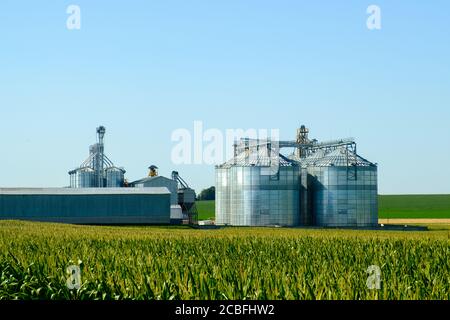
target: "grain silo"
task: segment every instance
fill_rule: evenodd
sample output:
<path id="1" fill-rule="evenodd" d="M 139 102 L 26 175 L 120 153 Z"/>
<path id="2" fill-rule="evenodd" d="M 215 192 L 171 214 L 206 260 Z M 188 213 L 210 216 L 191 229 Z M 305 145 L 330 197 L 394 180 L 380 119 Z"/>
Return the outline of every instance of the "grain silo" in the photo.
<path id="1" fill-rule="evenodd" d="M 186 181 L 182 178 L 177 171 L 172 171 L 172 180 L 177 183 L 177 188 L 178 204 L 181 208 L 184 222 L 189 223 L 187 224 L 193 225 L 198 223 L 198 213 L 196 205 L 196 193 L 194 189 L 190 188 Z"/>
<path id="2" fill-rule="evenodd" d="M 69 172 L 70 178 L 70 187 L 73 188 L 90 188 L 94 187 L 95 183 L 95 173 L 93 169 L 89 167 L 83 167 L 76 170 Z"/>
<path id="3" fill-rule="evenodd" d="M 231 170 L 229 165 L 225 164 L 216 168 L 216 181 L 215 185 L 216 195 L 215 203 L 216 209 L 216 224 L 221 225 L 230 225 L 230 213 L 231 208 L 230 201 L 230 179 L 229 175 Z"/>
<path id="4" fill-rule="evenodd" d="M 356 227 L 373 227 L 378 225 L 377 166 L 356 154 L 356 142 L 352 138 L 323 142 L 308 138 L 309 130 L 303 125 L 297 132 L 297 139 L 292 141 L 262 142 L 245 138 L 235 145 L 235 155 L 231 160 L 222 165 L 216 167 L 216 224 L 238 226 L 266 226 L 270 225 L 293 226 Z M 294 148 L 295 151 L 288 159 L 270 146 L 277 142 L 277 149 Z M 280 163 L 276 171 L 268 174 L 273 168 L 273 160 Z M 268 151 L 276 157 L 266 155 Z"/>
<path id="5" fill-rule="evenodd" d="M 303 161 L 303 165 L 307 167 L 308 175 L 310 180 L 311 203 L 312 213 L 316 226 L 337 227 L 365 227 L 376 226 L 378 222 L 377 166 L 365 159 L 357 155 L 355 151 L 347 147 L 342 146 L 329 151 L 320 157 L 313 155 Z"/>
<path id="6" fill-rule="evenodd" d="M 119 188 L 124 186 L 124 182 L 125 178 L 124 179 L 125 170 L 122 168 L 112 167 L 108 167 L 110 168 L 105 169 L 106 175 L 106 187 L 109 188 Z"/>
<path id="7" fill-rule="evenodd" d="M 89 157 L 77 168 L 69 172 L 70 178 L 70 188 L 100 188 L 111 187 L 118 188 L 124 186 L 124 176 L 126 172 L 123 168 L 116 167 L 110 159 L 104 154 L 104 138 L 106 131 L 105 127 L 101 126 L 96 129 L 97 135 L 97 143 L 89 147 Z"/>
<path id="8" fill-rule="evenodd" d="M 290 160 L 273 149 L 270 143 L 253 148 L 249 147 L 235 153 L 233 159 L 217 167 L 216 176 L 216 199 L 217 203 L 216 212 L 216 224 L 221 225 L 246 226 L 268 226 L 272 225 L 287 226 L 295 226 L 299 225 L 300 195 L 300 175 L 301 167 L 294 161 Z"/>

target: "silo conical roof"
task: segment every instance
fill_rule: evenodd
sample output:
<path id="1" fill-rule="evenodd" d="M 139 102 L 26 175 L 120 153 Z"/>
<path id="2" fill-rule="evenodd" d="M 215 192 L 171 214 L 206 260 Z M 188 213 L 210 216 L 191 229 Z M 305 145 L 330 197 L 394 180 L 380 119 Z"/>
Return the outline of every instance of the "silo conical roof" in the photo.
<path id="1" fill-rule="evenodd" d="M 229 168 L 235 166 L 239 166 L 248 167 L 253 166 L 268 167 L 272 165 L 274 161 L 279 161 L 278 165 L 281 167 L 287 167 L 298 166 L 298 163 L 286 157 L 275 150 L 271 149 L 270 155 L 266 148 L 259 148 L 261 149 L 244 151 L 218 167 L 219 168 Z"/>
<path id="2" fill-rule="evenodd" d="M 301 160 L 301 164 L 304 166 L 326 167 L 331 166 L 361 166 L 365 167 L 372 166 L 376 166 L 375 164 L 365 159 L 354 152 L 345 148 L 337 148 L 327 153 L 323 152 L 325 151 L 318 152 L 306 158 Z"/>

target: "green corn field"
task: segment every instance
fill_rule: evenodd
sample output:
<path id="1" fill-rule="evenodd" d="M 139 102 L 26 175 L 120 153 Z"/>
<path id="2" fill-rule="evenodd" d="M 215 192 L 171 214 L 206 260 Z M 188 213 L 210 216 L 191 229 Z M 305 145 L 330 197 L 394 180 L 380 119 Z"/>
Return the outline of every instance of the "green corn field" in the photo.
<path id="1" fill-rule="evenodd" d="M 230 228 L 215 230 L 197 230 L 179 227 L 102 227 L 3 221 L 0 225 L 0 299 L 89 300 L 229 300 L 287 299 L 292 300 L 375 300 L 450 299 L 450 242 L 448 229 L 419 232 L 406 232 L 261 228 Z M 81 271 L 80 288 L 70 290 L 67 285 L 67 267 L 77 265 Z M 381 285 L 379 289 L 368 289 L 367 282 L 369 275 L 367 271 L 370 266 L 379 266 Z"/>

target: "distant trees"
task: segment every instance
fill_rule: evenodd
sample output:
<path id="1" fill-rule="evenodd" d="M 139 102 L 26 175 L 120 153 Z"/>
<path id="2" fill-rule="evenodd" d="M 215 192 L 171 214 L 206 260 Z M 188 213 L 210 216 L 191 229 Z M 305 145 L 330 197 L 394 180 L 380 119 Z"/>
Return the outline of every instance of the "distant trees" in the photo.
<path id="1" fill-rule="evenodd" d="M 198 200 L 202 201 L 209 200 L 215 200 L 215 188 L 213 185 L 212 187 L 202 190 L 200 194 L 198 196 Z"/>

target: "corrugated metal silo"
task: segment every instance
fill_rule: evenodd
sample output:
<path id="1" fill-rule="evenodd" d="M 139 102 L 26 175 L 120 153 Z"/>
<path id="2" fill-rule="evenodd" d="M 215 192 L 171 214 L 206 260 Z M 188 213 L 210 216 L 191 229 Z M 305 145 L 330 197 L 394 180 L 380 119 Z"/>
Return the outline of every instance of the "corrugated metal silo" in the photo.
<path id="1" fill-rule="evenodd" d="M 117 187 L 123 187 L 125 170 L 115 167 L 111 160 L 104 154 L 104 138 L 106 131 L 105 127 L 101 126 L 97 128 L 97 143 L 89 147 L 89 157 L 77 168 L 69 172 L 70 178 L 70 188 L 94 188 Z"/>
<path id="2" fill-rule="evenodd" d="M 118 188 L 123 187 L 124 183 L 124 178 L 125 170 L 121 168 L 113 167 L 111 167 L 106 169 L 106 187 L 109 188 Z"/>
<path id="3" fill-rule="evenodd" d="M 95 174 L 93 170 L 89 168 L 87 168 L 85 169 L 79 170 L 77 174 L 78 174 L 78 180 L 79 182 L 78 187 L 81 188 L 91 188 L 95 186 Z"/>
<path id="4" fill-rule="evenodd" d="M 69 173 L 70 175 L 70 187 L 73 188 L 91 188 L 95 187 L 95 173 L 93 169 L 86 167 L 85 168 L 81 168 L 74 170 Z"/>
<path id="5" fill-rule="evenodd" d="M 316 225 L 320 226 L 337 227 L 357 227 L 376 226 L 378 222 L 377 168 L 376 165 L 364 159 L 346 148 L 338 148 L 320 157 L 306 159 L 301 163 L 307 167 L 308 174 L 312 181 L 311 185 L 312 193 L 311 199 L 312 211 Z"/>
<path id="6" fill-rule="evenodd" d="M 301 167 L 294 161 L 288 159 L 280 154 L 276 153 L 276 157 L 270 156 L 268 150 L 264 148 L 251 151 L 247 150 L 241 153 L 223 165 L 217 167 L 216 178 L 216 199 L 217 203 L 216 212 L 216 224 L 222 225 L 227 224 L 235 226 L 268 226 L 272 225 L 289 226 L 298 226 L 300 218 L 300 177 Z M 271 172 L 275 158 L 278 165 L 276 172 Z M 275 154 L 275 150 L 269 150 L 271 154 Z"/>
<path id="7" fill-rule="evenodd" d="M 221 168 L 219 166 L 216 170 L 216 224 L 223 225 L 230 225 L 230 213 L 231 215 L 230 208 L 230 201 L 229 176 L 230 168 L 228 167 Z"/>

